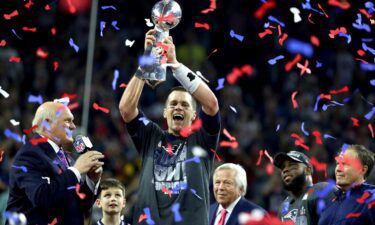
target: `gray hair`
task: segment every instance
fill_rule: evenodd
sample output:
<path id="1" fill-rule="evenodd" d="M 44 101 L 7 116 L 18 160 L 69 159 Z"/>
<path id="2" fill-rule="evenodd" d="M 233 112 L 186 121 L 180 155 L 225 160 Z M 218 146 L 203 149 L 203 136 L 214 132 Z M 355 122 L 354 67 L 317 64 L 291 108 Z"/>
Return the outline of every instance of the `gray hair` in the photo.
<path id="1" fill-rule="evenodd" d="M 50 124 L 56 120 L 57 118 L 55 109 L 50 107 L 44 107 L 42 106 L 38 108 L 35 114 L 34 118 L 32 122 L 32 126 L 38 125 L 36 126 L 38 126 L 34 131 L 39 134 L 42 135 L 43 135 L 43 127 L 47 127 L 44 123 L 45 120 L 48 119 L 50 120 L 49 124 Z"/>
<path id="2" fill-rule="evenodd" d="M 235 172 L 235 180 L 237 188 L 241 188 L 243 189 L 243 193 L 242 191 L 241 196 L 245 196 L 247 189 L 247 177 L 246 172 L 242 166 L 238 164 L 229 163 L 225 163 L 216 168 L 213 175 L 215 178 L 216 173 L 220 170 L 224 170 L 227 169 L 231 170 Z"/>

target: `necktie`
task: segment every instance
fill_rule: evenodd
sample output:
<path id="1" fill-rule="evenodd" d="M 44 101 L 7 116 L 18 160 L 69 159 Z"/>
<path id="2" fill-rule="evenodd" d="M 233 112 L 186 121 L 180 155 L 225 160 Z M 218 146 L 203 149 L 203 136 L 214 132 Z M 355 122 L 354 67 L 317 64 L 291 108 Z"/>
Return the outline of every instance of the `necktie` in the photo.
<path id="1" fill-rule="evenodd" d="M 57 153 L 57 155 L 64 168 L 63 168 L 64 170 L 68 168 L 69 166 L 66 158 L 64 153 L 62 149 L 60 149 Z"/>
<path id="2" fill-rule="evenodd" d="M 225 209 L 222 209 L 221 212 L 221 217 L 217 225 L 224 225 L 225 223 L 226 216 L 227 212 Z"/>

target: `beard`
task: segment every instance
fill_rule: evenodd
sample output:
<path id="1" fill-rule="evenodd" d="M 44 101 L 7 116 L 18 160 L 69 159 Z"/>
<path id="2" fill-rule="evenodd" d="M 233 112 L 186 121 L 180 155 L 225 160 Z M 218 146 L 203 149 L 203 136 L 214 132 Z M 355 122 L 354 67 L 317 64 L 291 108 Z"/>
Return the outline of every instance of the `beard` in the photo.
<path id="1" fill-rule="evenodd" d="M 301 172 L 303 173 L 297 176 L 288 184 L 287 184 L 283 181 L 282 181 L 284 188 L 288 191 L 289 191 L 293 192 L 302 190 L 304 188 L 306 179 L 306 175 L 305 172 Z"/>

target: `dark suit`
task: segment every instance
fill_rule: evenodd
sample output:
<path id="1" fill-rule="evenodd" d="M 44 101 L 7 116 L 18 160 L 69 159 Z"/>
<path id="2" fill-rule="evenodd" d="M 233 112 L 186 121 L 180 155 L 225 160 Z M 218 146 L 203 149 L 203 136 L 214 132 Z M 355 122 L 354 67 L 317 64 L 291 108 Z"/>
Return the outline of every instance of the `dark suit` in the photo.
<path id="1" fill-rule="evenodd" d="M 28 141 L 17 153 L 10 172 L 10 193 L 6 211 L 21 212 L 25 214 L 28 224 L 35 225 L 46 225 L 51 222 L 56 218 L 57 224 L 76 225 L 82 225 L 84 220 L 84 214 L 89 212 L 95 200 L 95 196 L 85 182 L 81 186 L 80 193 L 85 193 L 86 197 L 82 200 L 78 197 L 74 188 L 78 182 L 76 175 L 69 169 L 63 170 L 63 167 L 51 145 L 47 141 L 34 146 Z M 71 158 L 66 154 L 68 161 L 72 162 Z M 21 166 L 25 168 L 16 168 Z M 80 180 L 84 180 L 83 176 Z"/>
<path id="2" fill-rule="evenodd" d="M 238 218 L 239 214 L 243 212 L 245 212 L 249 213 L 254 209 L 260 209 L 265 212 L 261 207 L 249 201 L 242 197 L 241 198 L 235 206 L 227 222 L 225 225 L 239 225 Z M 219 203 L 215 203 L 210 206 L 209 223 L 210 225 L 214 225 L 215 220 L 216 218 L 216 214 L 219 207 Z"/>

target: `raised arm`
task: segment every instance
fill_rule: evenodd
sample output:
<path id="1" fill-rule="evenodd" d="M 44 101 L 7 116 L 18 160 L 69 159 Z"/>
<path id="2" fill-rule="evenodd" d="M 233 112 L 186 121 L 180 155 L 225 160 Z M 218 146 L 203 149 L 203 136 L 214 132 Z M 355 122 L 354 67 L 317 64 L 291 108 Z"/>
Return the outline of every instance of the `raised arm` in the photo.
<path id="1" fill-rule="evenodd" d="M 127 86 L 121 98 L 119 105 L 119 109 L 122 116 L 123 120 L 127 123 L 131 121 L 137 116 L 139 112 L 137 107 L 138 107 L 139 100 L 145 83 L 145 81 L 135 76 L 133 76 L 133 77 Z M 150 30 L 146 33 L 145 40 L 145 49 L 146 49 L 148 45 L 152 45 L 156 40 L 154 36 L 155 30 Z"/>
<path id="2" fill-rule="evenodd" d="M 168 52 L 167 50 L 168 59 L 168 63 L 171 63 L 175 78 L 179 81 L 184 88 L 191 93 L 196 100 L 202 105 L 202 109 L 207 115 L 214 116 L 219 111 L 218 101 L 216 97 L 207 84 L 202 81 L 198 76 L 185 66 L 177 61 L 176 57 L 175 48 L 171 37 L 165 38 L 164 44 L 168 46 Z"/>

